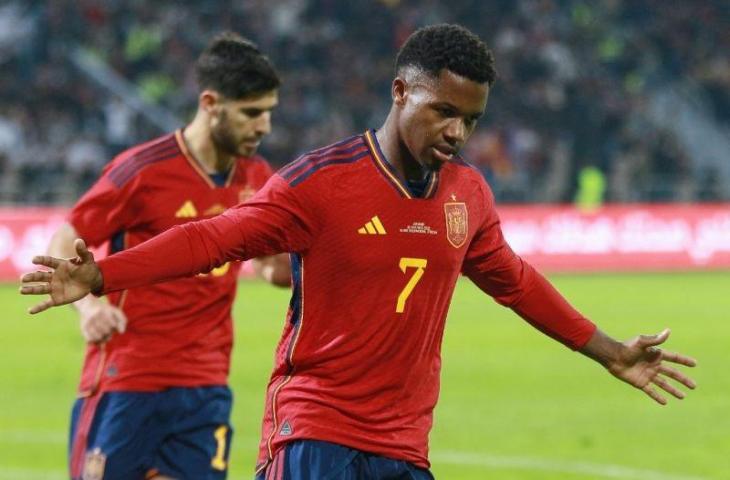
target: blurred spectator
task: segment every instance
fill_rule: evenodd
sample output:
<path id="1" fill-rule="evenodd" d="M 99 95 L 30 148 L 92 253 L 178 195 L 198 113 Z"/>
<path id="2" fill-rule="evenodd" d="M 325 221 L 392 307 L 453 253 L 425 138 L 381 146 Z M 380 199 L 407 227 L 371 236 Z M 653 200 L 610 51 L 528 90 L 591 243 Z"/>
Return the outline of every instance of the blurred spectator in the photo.
<path id="1" fill-rule="evenodd" d="M 645 110 L 652 91 L 669 82 L 688 82 L 700 89 L 715 121 L 726 126 L 730 120 L 730 68 L 726 2 L 711 0 L 666 4 L 659 0 L 524 0 L 448 1 L 385 0 L 366 2 L 343 2 L 335 0 L 274 0 L 169 2 L 80 0 L 15 0 L 0 6 L 0 170 L 3 174 L 0 196 L 2 202 L 69 202 L 114 154 L 127 147 L 160 134 L 160 127 L 139 112 L 118 92 L 110 91 L 76 67 L 70 57 L 75 50 L 90 51 L 131 84 L 141 99 L 173 114 L 182 126 L 196 105 L 192 61 L 208 39 L 222 29 L 233 29 L 257 41 L 279 67 L 285 80 L 274 131 L 262 150 L 274 163 L 284 164 L 305 150 L 370 127 L 388 109 L 393 53 L 412 31 L 425 23 L 460 22 L 477 32 L 495 49 L 499 79 L 491 93 L 489 111 L 465 153 L 490 180 L 499 200 L 517 202 L 543 201 L 568 202 L 575 198 L 579 172 L 593 166 L 605 175 L 607 201 L 665 201 L 720 200 L 729 190 L 712 182 L 707 167 L 697 168 L 672 132 L 655 128 Z"/>

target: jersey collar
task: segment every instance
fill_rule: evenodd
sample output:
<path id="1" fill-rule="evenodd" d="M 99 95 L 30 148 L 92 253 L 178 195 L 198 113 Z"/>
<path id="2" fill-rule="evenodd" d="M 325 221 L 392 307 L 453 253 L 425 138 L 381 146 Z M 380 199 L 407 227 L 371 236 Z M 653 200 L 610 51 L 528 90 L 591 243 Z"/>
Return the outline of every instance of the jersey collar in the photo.
<path id="1" fill-rule="evenodd" d="M 365 132 L 363 136 L 367 145 L 371 152 L 371 157 L 377 169 L 402 197 L 409 199 L 419 198 L 426 199 L 432 198 L 437 189 L 439 176 L 438 172 L 429 172 L 429 180 L 422 197 L 418 197 L 412 192 L 407 183 L 387 159 L 383 153 L 376 137 L 374 129 L 370 129 Z"/>
<path id="2" fill-rule="evenodd" d="M 188 148 L 183 136 L 183 129 L 179 129 L 175 131 L 175 137 L 179 148 L 183 155 L 191 166 L 211 188 L 219 188 L 210 176 L 210 175 L 206 173 L 201 164 L 192 154 Z M 226 187 L 230 186 L 234 177 L 238 162 L 235 161 L 228 173 L 227 179 L 222 187 Z"/>

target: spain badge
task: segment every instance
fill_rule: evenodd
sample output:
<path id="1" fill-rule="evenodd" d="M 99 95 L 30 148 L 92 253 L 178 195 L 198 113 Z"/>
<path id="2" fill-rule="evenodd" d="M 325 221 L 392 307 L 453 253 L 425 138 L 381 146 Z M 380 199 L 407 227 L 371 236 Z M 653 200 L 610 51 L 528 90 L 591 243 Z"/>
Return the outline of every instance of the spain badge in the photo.
<path id="1" fill-rule="evenodd" d="M 82 477 L 83 480 L 102 480 L 104 476 L 106 457 L 99 448 L 95 448 L 94 450 L 90 451 L 86 454 Z"/>
<path id="2" fill-rule="evenodd" d="M 466 204 L 462 202 L 450 202 L 444 204 L 445 219 L 446 227 L 446 235 L 449 242 L 453 247 L 458 248 L 465 244 L 468 232 L 468 214 Z"/>

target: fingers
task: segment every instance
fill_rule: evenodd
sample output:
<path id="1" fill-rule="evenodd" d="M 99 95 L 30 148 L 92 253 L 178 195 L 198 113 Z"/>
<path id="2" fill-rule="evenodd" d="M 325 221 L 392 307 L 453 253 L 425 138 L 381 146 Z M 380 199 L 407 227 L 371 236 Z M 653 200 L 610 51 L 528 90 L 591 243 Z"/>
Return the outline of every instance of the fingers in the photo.
<path id="1" fill-rule="evenodd" d="M 81 259 L 82 263 L 89 263 L 93 262 L 93 254 L 88 250 L 84 240 L 78 238 L 74 241 L 74 245 L 77 255 Z"/>
<path id="2" fill-rule="evenodd" d="M 92 343 L 98 343 L 104 339 L 104 338 L 111 330 L 110 326 L 106 325 L 103 316 L 96 315 L 89 318 L 82 319 L 81 328 L 82 333 L 87 342 Z"/>
<path id="3" fill-rule="evenodd" d="M 123 312 L 117 309 L 113 309 L 112 315 L 114 320 L 114 327 L 118 333 L 123 333 L 126 331 L 127 319 Z"/>
<path id="4" fill-rule="evenodd" d="M 650 385 L 653 384 L 678 399 L 684 399 L 686 395 L 659 374 L 664 375 L 693 390 L 696 386 L 695 382 L 677 370 L 671 367 L 662 364 L 659 367 L 657 374 L 651 379 L 651 383 L 644 386 L 642 390 L 654 400 L 662 405 L 666 405 L 667 401 L 658 391 Z"/>
<path id="5" fill-rule="evenodd" d="M 112 332 L 111 328 L 104 328 L 100 326 L 94 324 L 90 324 L 85 326 L 82 330 L 83 335 L 87 342 L 92 343 L 102 343 L 108 340 L 111 336 L 113 332 Z"/>
<path id="6" fill-rule="evenodd" d="M 44 311 L 54 306 L 55 304 L 52 299 L 49 299 L 36 305 L 28 309 L 28 313 L 32 314 L 36 314 Z"/>
<path id="7" fill-rule="evenodd" d="M 111 334 L 105 334 L 99 331 L 88 331 L 84 333 L 84 337 L 88 344 L 89 343 L 99 344 L 107 342 L 111 338 Z"/>
<path id="8" fill-rule="evenodd" d="M 22 275 L 21 278 L 21 282 L 25 283 L 38 282 L 50 282 L 52 277 L 52 272 L 40 271 L 33 272 Z"/>
<path id="9" fill-rule="evenodd" d="M 42 265 L 51 268 L 55 270 L 60 264 L 62 260 L 54 257 L 48 256 L 34 256 L 31 263 L 38 265 Z"/>
<path id="10" fill-rule="evenodd" d="M 667 405 L 667 400 L 661 395 L 649 384 L 642 388 L 642 389 L 648 396 L 658 403 L 662 405 Z"/>
<path id="11" fill-rule="evenodd" d="M 684 393 L 676 388 L 663 378 L 658 375 L 652 379 L 652 383 L 653 383 L 665 391 L 669 393 L 678 399 L 684 399 L 685 395 Z"/>
<path id="12" fill-rule="evenodd" d="M 123 311 L 112 305 L 103 302 L 98 304 L 93 304 L 91 308 L 82 309 L 81 330 L 83 335 L 87 342 L 94 343 L 101 343 L 109 340 L 115 332 L 124 333 L 127 321 Z"/>
<path id="13" fill-rule="evenodd" d="M 638 342 L 641 347 L 649 347 L 659 345 L 665 342 L 671 333 L 669 328 L 663 329 L 663 331 L 656 335 L 640 335 Z"/>
<path id="14" fill-rule="evenodd" d="M 105 323 L 104 324 L 107 336 L 111 336 L 114 332 L 123 333 L 126 329 L 126 324 L 127 320 L 123 311 L 112 305 L 107 304 L 104 310 Z"/>
<path id="15" fill-rule="evenodd" d="M 696 366 L 696 360 L 690 357 L 676 353 L 662 350 L 662 359 L 687 366 L 692 367 Z"/>
<path id="16" fill-rule="evenodd" d="M 19 290 L 20 293 L 24 295 L 33 295 L 50 294 L 51 290 L 51 287 L 49 283 L 43 283 L 35 285 L 22 285 Z"/>
<path id="17" fill-rule="evenodd" d="M 662 350 L 657 347 L 648 347 L 643 350 L 648 354 L 647 360 L 652 363 L 657 363 L 661 361 L 662 357 Z"/>
<path id="18" fill-rule="evenodd" d="M 681 372 L 676 369 L 666 365 L 662 364 L 659 368 L 659 372 L 664 375 L 678 382 L 691 389 L 696 388 L 696 383 L 690 378 L 685 375 Z"/>
<path id="19" fill-rule="evenodd" d="M 96 343 L 100 340 L 100 335 L 98 330 L 95 325 L 91 324 L 82 324 L 81 331 L 84 338 L 88 343 Z"/>
<path id="20" fill-rule="evenodd" d="M 50 283 L 52 278 L 52 272 L 37 271 L 35 272 L 24 274 L 21 278 L 21 282 L 23 283 L 19 289 L 19 292 L 24 295 L 34 295 L 49 294 L 51 291 Z"/>

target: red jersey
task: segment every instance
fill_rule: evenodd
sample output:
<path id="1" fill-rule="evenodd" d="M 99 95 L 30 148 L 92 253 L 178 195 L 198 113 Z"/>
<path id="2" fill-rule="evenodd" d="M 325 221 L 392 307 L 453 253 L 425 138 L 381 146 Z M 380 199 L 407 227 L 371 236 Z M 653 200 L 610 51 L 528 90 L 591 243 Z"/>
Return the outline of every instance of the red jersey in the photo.
<path id="1" fill-rule="evenodd" d="M 293 296 L 267 393 L 259 462 L 261 469 L 285 443 L 297 439 L 319 439 L 428 467 L 428 436 L 439 391 L 441 344 L 448 307 L 459 275 L 464 273 L 482 289 L 541 330 L 575 349 L 588 342 L 596 327 L 576 311 L 534 269 L 512 252 L 503 237 L 490 190 L 480 173 L 458 158 L 444 165 L 439 172 L 432 173 L 421 197 L 415 197 L 384 157 L 372 131 L 307 154 L 278 172 L 252 200 L 213 219 L 175 228 L 137 249 L 100 261 L 105 291 L 202 271 L 233 259 L 292 251 Z"/>
<path id="2" fill-rule="evenodd" d="M 234 299 L 240 262 L 224 264 L 209 273 L 156 285 L 117 292 L 109 296 L 110 302 L 123 310 L 129 321 L 124 335 L 116 335 L 103 346 L 87 346 L 80 387 L 81 395 L 98 390 L 154 391 L 170 387 L 185 387 L 226 384 L 229 370 L 232 336 L 231 306 Z M 212 217 L 252 196 L 273 173 L 262 157 L 237 159 L 229 174 L 216 178 L 205 173 L 186 147 L 180 130 L 123 152 L 108 165 L 95 185 L 79 201 L 70 212 L 69 221 L 88 245 L 97 246 L 109 241 L 111 253 L 135 246 L 174 226 L 198 219 Z"/>

